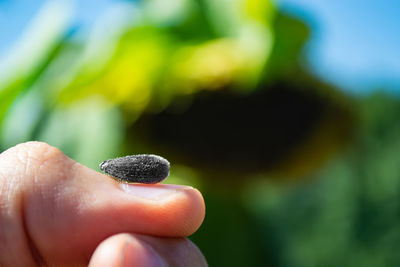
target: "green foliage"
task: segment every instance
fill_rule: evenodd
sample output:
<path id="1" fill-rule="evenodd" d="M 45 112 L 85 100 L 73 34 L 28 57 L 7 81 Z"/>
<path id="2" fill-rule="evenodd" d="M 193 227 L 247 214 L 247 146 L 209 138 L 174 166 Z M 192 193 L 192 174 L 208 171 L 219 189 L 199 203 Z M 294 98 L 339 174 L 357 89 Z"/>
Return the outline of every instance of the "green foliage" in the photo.
<path id="1" fill-rule="evenodd" d="M 260 230 L 265 248 L 275 249 L 274 253 L 278 258 L 278 264 L 274 266 L 397 266 L 400 262 L 400 258 L 396 252 L 400 238 L 400 233 L 398 225 L 399 217 L 400 177 L 399 153 L 400 149 L 400 128 L 396 122 L 400 114 L 400 100 L 387 95 L 377 94 L 360 100 L 358 105 L 359 109 L 360 126 L 354 143 L 319 170 L 312 174 L 308 182 L 291 186 L 281 185 L 265 181 L 249 185 L 244 196 L 248 207 L 260 223 L 269 227 L 267 232 Z M 275 247 L 273 242 L 280 245 Z"/>

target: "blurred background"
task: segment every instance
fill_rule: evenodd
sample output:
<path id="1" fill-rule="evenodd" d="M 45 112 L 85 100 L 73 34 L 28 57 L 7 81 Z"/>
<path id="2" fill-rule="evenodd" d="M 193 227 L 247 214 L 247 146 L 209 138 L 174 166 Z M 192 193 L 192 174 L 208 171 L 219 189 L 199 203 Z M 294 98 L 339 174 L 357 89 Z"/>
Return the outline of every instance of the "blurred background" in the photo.
<path id="1" fill-rule="evenodd" d="M 108 158 L 139 153 L 155 153 L 166 157 L 172 164 L 168 182 L 191 185 L 200 189 L 205 197 L 207 213 L 203 226 L 191 238 L 202 250 L 211 266 L 286 266 L 290 267 L 331 266 L 400 266 L 400 72 L 400 2 L 395 0 L 380 1 L 254 0 L 87 0 L 83 1 L 3 0 L 0 4 L 0 151 L 27 140 L 41 140 L 58 147 L 70 157 L 96 170 L 100 162 Z"/>

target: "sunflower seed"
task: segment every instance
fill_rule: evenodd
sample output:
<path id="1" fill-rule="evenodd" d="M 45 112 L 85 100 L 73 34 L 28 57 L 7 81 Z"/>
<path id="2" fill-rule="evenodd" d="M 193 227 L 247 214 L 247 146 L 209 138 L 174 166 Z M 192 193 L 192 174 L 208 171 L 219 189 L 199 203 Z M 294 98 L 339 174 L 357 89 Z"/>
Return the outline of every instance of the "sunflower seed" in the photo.
<path id="1" fill-rule="evenodd" d="M 156 155 L 146 154 L 142 154 L 138 155 L 134 155 L 116 158 L 107 160 L 102 162 L 99 166 L 101 170 L 117 179 L 117 180 L 128 183 L 139 183 L 152 184 L 160 182 L 166 178 L 169 174 L 170 163 L 165 159 L 161 157 Z"/>

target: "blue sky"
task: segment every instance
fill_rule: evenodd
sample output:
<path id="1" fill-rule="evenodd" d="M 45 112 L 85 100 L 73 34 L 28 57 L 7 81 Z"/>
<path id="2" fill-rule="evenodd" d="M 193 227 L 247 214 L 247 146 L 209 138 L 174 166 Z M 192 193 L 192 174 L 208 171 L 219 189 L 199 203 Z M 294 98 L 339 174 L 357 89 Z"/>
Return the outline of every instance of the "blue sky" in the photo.
<path id="1" fill-rule="evenodd" d="M 25 28 L 38 12 L 46 1 L 44 0 L 0 0 L 0 60 L 9 47 L 12 46 L 14 41 L 16 41 Z M 118 1 L 112 0 L 70 0 L 64 2 L 72 2 L 77 7 L 75 11 L 74 22 L 77 25 L 89 25 L 103 12 L 114 3 Z M 58 0 L 51 0 L 56 1 Z"/>
<path id="2" fill-rule="evenodd" d="M 327 81 L 335 84 L 350 92 L 361 93 L 380 88 L 400 93 L 400 0 L 388 0 L 382 1 L 368 0 L 275 0 L 276 4 L 284 11 L 298 17 L 312 27 L 312 36 L 305 50 L 307 61 L 310 70 Z M 42 5 L 45 0 L 0 0 L 0 60 L 7 51 Z M 78 7 L 74 23 L 88 25 L 115 0 L 87 0 L 81 1 L 75 0 Z"/>
<path id="3" fill-rule="evenodd" d="M 305 52 L 312 70 L 324 79 L 355 93 L 365 92 L 373 89 L 380 88 L 400 93 L 400 0 L 388 0 L 382 1 L 368 0 L 280 0 L 276 2 L 281 9 L 302 19 L 312 26 L 313 33 Z"/>

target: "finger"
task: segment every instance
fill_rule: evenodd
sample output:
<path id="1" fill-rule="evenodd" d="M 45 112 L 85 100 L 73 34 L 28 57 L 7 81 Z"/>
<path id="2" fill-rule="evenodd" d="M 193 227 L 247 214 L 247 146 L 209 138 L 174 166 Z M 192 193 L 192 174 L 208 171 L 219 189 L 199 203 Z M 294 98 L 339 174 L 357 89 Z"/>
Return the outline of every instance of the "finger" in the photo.
<path id="1" fill-rule="evenodd" d="M 89 267 L 101 267 L 118 266 L 122 267 L 133 266 L 143 266 L 148 267 L 155 266 L 153 267 L 163 266 L 163 262 L 159 255 L 154 252 L 150 247 L 134 237 L 134 236 L 127 234 L 118 234 L 104 240 L 96 249 L 89 263 Z"/>
<path id="2" fill-rule="evenodd" d="M 57 149 L 46 144 L 37 142 L 31 142 L 16 146 L 0 155 L 0 174 L 3 178 L 3 187 L 13 187 L 7 191 L 17 192 L 8 199 L 9 203 L 18 203 L 7 208 L 19 209 L 24 220 L 23 224 L 12 227 L 14 232 L 25 232 L 27 237 L 25 241 L 22 237 L 21 242 L 32 240 L 31 250 L 33 255 L 48 263 L 59 263 L 86 262 L 100 241 L 112 235 L 122 232 L 132 232 L 160 236 L 182 237 L 192 234 L 200 225 L 204 217 L 204 202 L 199 191 L 190 187 L 171 185 L 122 185 L 105 175 L 98 173 L 75 162 L 63 154 Z M 12 232 L 8 232 L 6 236 L 13 236 Z"/>
<path id="3" fill-rule="evenodd" d="M 126 267 L 130 266 L 141 267 L 162 267 L 166 266 L 185 267 L 183 266 L 199 267 L 208 266 L 204 257 L 200 251 L 190 240 L 183 238 L 171 238 L 153 237 L 134 234 L 118 234 L 107 239 L 100 244 L 93 255 L 90 261 L 89 267 L 100 267 L 117 266 Z"/>

